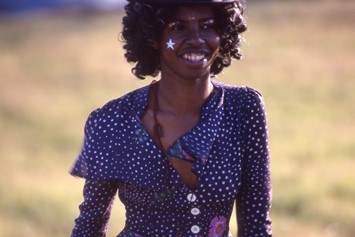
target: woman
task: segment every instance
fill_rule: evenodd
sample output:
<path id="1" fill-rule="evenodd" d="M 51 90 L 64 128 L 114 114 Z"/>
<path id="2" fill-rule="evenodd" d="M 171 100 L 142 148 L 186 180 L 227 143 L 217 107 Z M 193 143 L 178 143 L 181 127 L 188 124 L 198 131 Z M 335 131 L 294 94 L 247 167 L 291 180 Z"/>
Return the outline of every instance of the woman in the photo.
<path id="1" fill-rule="evenodd" d="M 231 58 L 240 59 L 241 33 L 246 30 L 241 2 L 233 0 L 128 0 L 122 34 L 127 61 L 135 63 L 133 73 L 139 78 L 160 75 L 160 80 L 109 102 L 101 108 L 91 113 L 86 124 L 84 145 L 71 173 L 86 179 L 84 190 L 84 201 L 80 206 L 80 215 L 76 220 L 72 236 L 105 236 L 113 200 L 117 192 L 126 209 L 126 226 L 118 236 L 166 237 L 170 236 L 223 237 L 231 236 L 228 226 L 235 201 L 237 206 L 238 237 L 271 236 L 271 224 L 269 213 L 271 194 L 266 121 L 262 98 L 254 89 L 228 86 L 210 79 L 231 64 Z"/>

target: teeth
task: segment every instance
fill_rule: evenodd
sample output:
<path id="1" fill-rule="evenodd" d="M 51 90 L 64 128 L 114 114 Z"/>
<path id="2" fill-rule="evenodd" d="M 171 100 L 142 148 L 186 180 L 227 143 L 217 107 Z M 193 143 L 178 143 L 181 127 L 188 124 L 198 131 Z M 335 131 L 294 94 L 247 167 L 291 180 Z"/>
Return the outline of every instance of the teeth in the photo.
<path id="1" fill-rule="evenodd" d="M 184 54 L 183 57 L 185 59 L 192 62 L 197 62 L 201 61 L 205 59 L 205 55 L 203 54 Z"/>

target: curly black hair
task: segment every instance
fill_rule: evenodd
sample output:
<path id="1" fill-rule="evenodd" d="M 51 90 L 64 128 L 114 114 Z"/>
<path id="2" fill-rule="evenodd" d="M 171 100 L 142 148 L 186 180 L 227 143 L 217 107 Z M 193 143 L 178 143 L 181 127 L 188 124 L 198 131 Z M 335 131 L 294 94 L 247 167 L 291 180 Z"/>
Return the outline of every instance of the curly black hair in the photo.
<path id="1" fill-rule="evenodd" d="M 176 7 L 172 5 L 167 5 L 150 3 L 145 0 L 129 0 L 125 8 L 126 15 L 122 18 L 123 28 L 121 35 L 123 43 L 123 47 L 126 51 L 125 56 L 128 62 L 135 63 L 135 65 L 132 69 L 132 73 L 138 78 L 143 79 L 147 76 L 156 77 L 160 71 L 160 63 L 159 50 L 157 46 L 164 26 L 172 20 L 176 12 Z M 220 73 L 224 67 L 231 65 L 232 58 L 239 60 L 242 57 L 240 49 L 242 38 L 241 34 L 247 29 L 245 19 L 243 15 L 244 7 L 239 1 L 229 3 L 215 4 L 213 8 L 216 14 L 217 26 L 221 40 L 220 47 L 220 51 L 217 57 L 211 66 L 211 75 L 214 76 Z"/>

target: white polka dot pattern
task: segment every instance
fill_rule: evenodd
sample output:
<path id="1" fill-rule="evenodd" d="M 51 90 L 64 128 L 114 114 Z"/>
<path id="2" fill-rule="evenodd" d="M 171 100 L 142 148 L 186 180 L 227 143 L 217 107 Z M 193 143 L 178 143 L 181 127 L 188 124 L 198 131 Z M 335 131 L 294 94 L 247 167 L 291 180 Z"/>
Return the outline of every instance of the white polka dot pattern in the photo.
<path id="1" fill-rule="evenodd" d="M 73 175 L 86 178 L 84 189 L 84 201 L 80 206 L 80 215 L 76 220 L 71 237 L 105 236 L 112 204 L 117 191 L 126 209 L 126 225 L 118 237 L 134 236 L 139 237 L 166 237 L 170 236 L 193 237 L 226 237 L 231 236 L 228 225 L 235 200 L 237 205 L 238 237 L 271 236 L 271 221 L 269 217 L 271 194 L 269 163 L 268 138 L 263 100 L 257 91 L 244 87 L 233 87 L 214 82 L 214 94 L 203 106 L 200 121 L 192 130 L 177 140 L 168 152 L 169 155 L 179 158 L 184 154 L 194 158 L 192 170 L 198 177 L 198 185 L 193 191 L 186 186 L 144 129 L 140 121 L 147 107 L 148 86 L 137 90 L 110 102 L 91 113 L 86 124 L 84 143 L 80 154 L 71 171 Z M 167 172 L 167 182 L 164 182 L 164 176 Z"/>

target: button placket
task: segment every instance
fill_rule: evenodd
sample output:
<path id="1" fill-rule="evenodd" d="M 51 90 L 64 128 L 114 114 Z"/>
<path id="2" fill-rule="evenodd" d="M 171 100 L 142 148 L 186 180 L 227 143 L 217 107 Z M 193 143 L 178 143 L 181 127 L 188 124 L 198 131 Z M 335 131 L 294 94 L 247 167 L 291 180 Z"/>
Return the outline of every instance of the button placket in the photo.
<path id="1" fill-rule="evenodd" d="M 187 195 L 187 198 L 190 203 L 195 203 L 197 199 L 196 195 L 193 193 L 191 193 Z M 191 232 L 194 234 L 198 234 L 200 231 L 200 227 L 197 225 L 192 225 L 191 228 Z M 196 216 L 200 214 L 200 212 L 199 208 L 195 207 L 192 207 L 192 209 L 190 211 L 192 215 L 196 217 Z"/>

